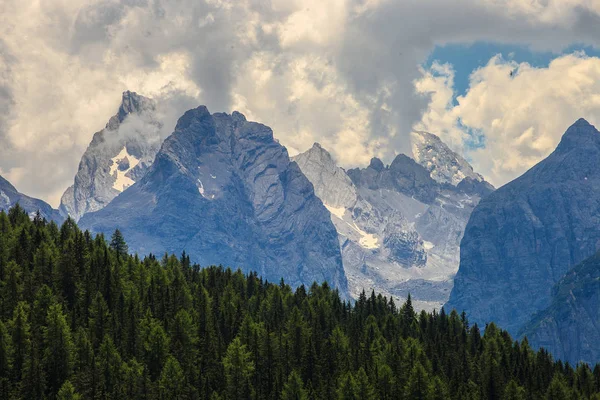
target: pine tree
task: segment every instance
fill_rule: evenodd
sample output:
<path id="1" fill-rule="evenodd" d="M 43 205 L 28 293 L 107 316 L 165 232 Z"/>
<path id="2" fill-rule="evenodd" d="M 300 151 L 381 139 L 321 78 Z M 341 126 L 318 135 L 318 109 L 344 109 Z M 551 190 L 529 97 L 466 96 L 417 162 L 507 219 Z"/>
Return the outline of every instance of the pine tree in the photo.
<path id="1" fill-rule="evenodd" d="M 526 393 L 524 388 L 518 385 L 515 380 L 512 380 L 506 385 L 502 399 L 503 400 L 526 400 Z"/>
<path id="2" fill-rule="evenodd" d="M 24 367 L 30 348 L 30 342 L 31 338 L 30 334 L 29 311 L 29 305 L 24 302 L 20 302 L 15 309 L 13 314 L 13 318 L 10 323 L 10 327 L 13 347 L 13 374 L 17 382 L 21 380 Z"/>
<path id="3" fill-rule="evenodd" d="M 446 385 L 440 377 L 436 376 L 429 382 L 428 388 L 428 392 L 427 399 L 430 400 L 445 400 L 451 398 L 450 393 Z"/>
<path id="4" fill-rule="evenodd" d="M 6 326 L 0 319 L 0 398 L 8 399 L 12 386 L 12 380 L 10 379 L 12 374 L 12 360 L 13 350 L 11 338 Z"/>
<path id="5" fill-rule="evenodd" d="M 44 346 L 45 350 L 43 360 L 44 369 L 47 380 L 47 389 L 51 397 L 54 397 L 60 389 L 64 381 L 70 377 L 72 371 L 74 350 L 70 329 L 60 304 L 55 304 L 49 307 L 47 318 L 48 327 L 44 329 Z"/>
<path id="6" fill-rule="evenodd" d="M 428 395 L 428 382 L 429 378 L 427 373 L 421 364 L 418 361 L 413 368 L 411 372 L 407 383 L 405 389 L 404 394 L 406 398 L 413 400 L 426 400 Z"/>
<path id="7" fill-rule="evenodd" d="M 121 384 L 123 397 L 126 399 L 138 399 L 144 397 L 144 389 L 146 377 L 144 373 L 144 366 L 135 359 L 132 359 L 128 362 L 122 364 L 121 371 Z"/>
<path id="8" fill-rule="evenodd" d="M 97 391 L 101 399 L 111 399 L 116 398 L 119 391 L 119 386 L 121 382 L 121 372 L 122 360 L 110 336 L 105 335 L 104 339 L 100 345 L 96 359 L 96 369 L 98 376 L 98 387 Z"/>
<path id="9" fill-rule="evenodd" d="M 299 374 L 294 370 L 289 376 L 287 381 L 284 386 L 281 396 L 281 400 L 308 400 L 308 394 L 304 387 L 304 384 Z"/>
<path id="10" fill-rule="evenodd" d="M 174 400 L 183 399 L 186 391 L 185 377 L 182 369 L 178 361 L 170 355 L 165 364 L 159 380 L 159 387 L 160 399 L 169 400 Z"/>
<path id="11" fill-rule="evenodd" d="M 568 388 L 564 378 L 557 375 L 555 375 L 550 384 L 546 392 L 546 400 L 563 400 L 571 398 L 571 390 Z"/>
<path id="12" fill-rule="evenodd" d="M 224 358 L 223 359 L 223 364 L 225 372 L 226 384 L 228 399 L 234 399 L 249 398 L 252 392 L 252 387 L 250 381 L 255 369 L 255 365 L 252 359 L 251 353 L 247 350 L 246 346 L 241 343 L 240 339 L 236 337 L 228 347 Z"/>
<path id="13" fill-rule="evenodd" d="M 76 392 L 74 387 L 71 383 L 71 382 L 67 380 L 64 383 L 60 389 L 57 395 L 56 399 L 59 400 L 80 400 L 81 396 Z"/>
<path id="14" fill-rule="evenodd" d="M 364 369 L 360 368 L 355 377 L 356 387 L 355 391 L 355 395 L 357 399 L 371 400 L 375 400 L 377 398 L 374 390 Z"/>
<path id="15" fill-rule="evenodd" d="M 127 256 L 129 251 L 128 246 L 122 234 L 119 229 L 116 229 L 111 238 L 110 246 L 117 256 L 117 259 L 123 259 Z"/>
<path id="16" fill-rule="evenodd" d="M 337 400 L 358 400 L 357 393 L 357 387 L 356 382 L 351 372 L 347 371 L 340 377 L 337 389 Z"/>

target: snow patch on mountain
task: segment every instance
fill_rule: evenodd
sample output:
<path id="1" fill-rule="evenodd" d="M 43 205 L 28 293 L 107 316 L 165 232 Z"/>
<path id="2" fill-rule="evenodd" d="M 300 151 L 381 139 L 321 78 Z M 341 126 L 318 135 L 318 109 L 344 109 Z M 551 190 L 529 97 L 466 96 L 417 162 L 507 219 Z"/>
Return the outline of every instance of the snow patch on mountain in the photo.
<path id="1" fill-rule="evenodd" d="M 141 178 L 153 161 L 160 147 L 162 123 L 158 120 L 155 102 L 133 92 L 125 91 L 122 96 L 121 104 L 116 114 L 110 118 L 104 129 L 94 134 L 91 142 L 82 157 L 73 185 L 66 190 L 61 199 L 60 211 L 65 216 L 78 220 L 86 213 L 100 210 L 121 193 Z"/>
<path id="2" fill-rule="evenodd" d="M 139 164 L 140 160 L 134 156 L 128 153 L 126 146 L 124 146 L 119 153 L 119 154 L 111 159 L 112 163 L 109 174 L 115 178 L 113 188 L 121 192 L 136 182 L 127 175 L 132 170 Z"/>
<path id="3" fill-rule="evenodd" d="M 324 203 L 325 206 L 329 212 L 333 215 L 334 215 L 340 219 L 343 219 L 346 209 L 345 207 L 334 207 Z"/>

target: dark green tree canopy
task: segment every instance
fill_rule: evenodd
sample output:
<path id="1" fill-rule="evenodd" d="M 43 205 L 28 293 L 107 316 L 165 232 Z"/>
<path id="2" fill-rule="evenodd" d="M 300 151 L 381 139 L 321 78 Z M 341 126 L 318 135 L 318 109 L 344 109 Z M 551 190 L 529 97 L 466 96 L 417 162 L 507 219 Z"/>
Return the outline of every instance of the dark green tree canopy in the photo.
<path id="1" fill-rule="evenodd" d="M 544 350 L 534 352 L 526 342 L 514 342 L 502 328 L 490 323 L 484 331 L 456 312 L 417 312 L 410 300 L 402 305 L 374 292 L 362 293 L 355 303 L 346 301 L 327 283 L 292 289 L 282 281 L 275 284 L 265 282 L 254 272 L 246 273 L 214 266 L 200 268 L 184 253 L 180 258 L 172 255 L 139 257 L 129 255 L 124 237 L 117 229 L 108 244 L 103 237 L 81 232 L 73 220 L 67 220 L 62 227 L 27 215 L 17 206 L 8 213 L 0 212 L 0 399 L 275 399 L 311 399 L 492 400 L 599 399 L 600 390 L 600 366 L 571 365 L 556 361 Z"/>

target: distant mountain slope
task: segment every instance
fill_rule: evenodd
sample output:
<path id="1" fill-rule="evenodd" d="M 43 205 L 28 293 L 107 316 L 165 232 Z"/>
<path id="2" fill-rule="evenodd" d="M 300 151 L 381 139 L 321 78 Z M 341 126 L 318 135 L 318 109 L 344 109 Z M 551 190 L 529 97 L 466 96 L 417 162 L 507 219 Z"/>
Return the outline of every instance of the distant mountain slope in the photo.
<path id="1" fill-rule="evenodd" d="M 32 218 L 38 210 L 42 216 L 48 220 L 54 221 L 58 223 L 62 222 L 64 219 L 60 213 L 44 201 L 27 196 L 19 192 L 12 184 L 2 177 L 0 175 L 0 209 L 7 212 L 12 207 L 18 203 Z"/>
<path id="2" fill-rule="evenodd" d="M 181 252 L 185 250 L 193 259 L 203 265 L 218 264 L 258 271 L 264 278 L 277 282 L 283 277 L 293 285 L 309 284 L 325 280 L 347 294 L 347 286 L 336 231 L 323 204 L 314 194 L 313 187 L 294 162 L 290 162 L 286 149 L 274 140 L 271 129 L 261 124 L 247 121 L 242 114 L 235 112 L 231 115 L 220 113 L 211 115 L 204 106 L 188 111 L 180 118 L 172 135 L 166 139 L 146 175 L 101 210 L 84 216 L 80 221 L 81 225 L 94 231 L 108 233 L 119 227 L 127 236 L 131 249 L 142 253 Z"/>
<path id="3" fill-rule="evenodd" d="M 80 219 L 85 213 L 99 210 L 105 206 L 121 192 L 141 178 L 152 162 L 160 146 L 160 138 L 159 131 L 162 124 L 154 118 L 155 105 L 152 100 L 129 91 L 125 91 L 122 97 L 122 101 L 117 114 L 111 117 L 105 128 L 94 134 L 92 141 L 82 157 L 73 185 L 66 190 L 62 197 L 60 209 L 65 216 L 69 215 L 76 220 Z"/>
<path id="4" fill-rule="evenodd" d="M 600 132 L 581 118 L 568 129 L 554 152 L 523 175 L 483 199 L 472 213 L 462 241 L 460 266 L 447 307 L 466 311 L 471 321 L 483 324 L 494 320 L 512 333 L 516 334 L 535 312 L 545 309 L 551 304 L 551 289 L 570 268 L 592 255 L 600 248 L 600 141 Z"/>
<path id="5" fill-rule="evenodd" d="M 595 363 L 600 362 L 600 300 L 600 254 L 597 253 L 573 268 L 558 283 L 552 290 L 551 304 L 548 308 L 534 316 L 532 320 L 523 329 L 521 334 L 528 337 L 530 344 L 536 348 L 545 347 L 555 358 L 567 361 L 574 365 L 581 361 L 589 363 Z"/>
<path id="6" fill-rule="evenodd" d="M 316 193 L 330 212 L 332 220 L 338 231 L 344 265 L 353 297 L 357 298 L 363 289 L 367 291 L 373 289 L 403 300 L 410 292 L 417 308 L 429 309 L 438 308 L 447 300 L 452 286 L 452 279 L 458 267 L 459 258 L 458 253 L 460 240 L 470 212 L 481 196 L 480 191 L 493 188 L 483 180 L 462 186 L 464 190 L 447 183 L 442 184 L 433 179 L 426 169 L 405 155 L 399 155 L 388 168 L 381 160 L 374 158 L 368 168 L 346 171 L 338 166 L 328 152 L 316 143 L 311 149 L 294 157 L 303 172 L 313 184 Z M 437 147 L 428 152 L 435 154 Z M 445 147 L 447 158 L 450 150 Z"/>

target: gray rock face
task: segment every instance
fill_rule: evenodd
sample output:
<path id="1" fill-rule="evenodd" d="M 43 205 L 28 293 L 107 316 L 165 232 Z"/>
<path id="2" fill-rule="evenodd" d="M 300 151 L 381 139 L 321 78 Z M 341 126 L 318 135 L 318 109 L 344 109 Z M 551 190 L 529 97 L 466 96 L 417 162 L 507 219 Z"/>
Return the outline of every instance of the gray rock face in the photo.
<path id="1" fill-rule="evenodd" d="M 374 289 L 386 295 L 393 296 L 402 301 L 410 293 L 417 308 L 430 310 L 441 306 L 448 298 L 459 260 L 458 254 L 460 240 L 470 212 L 481 195 L 471 193 L 471 187 L 467 188 L 468 194 L 449 184 L 441 184 L 432 179 L 428 171 L 423 167 L 404 155 L 398 156 L 391 166 L 386 167 L 381 160 L 374 158 L 368 168 L 345 171 L 337 165 L 329 153 L 316 143 L 310 150 L 293 158 L 314 186 L 316 195 L 321 198 L 328 210 L 339 235 L 344 265 L 352 297 L 358 297 L 361 291 Z M 490 185 L 482 180 L 481 185 Z"/>
<path id="2" fill-rule="evenodd" d="M 426 169 L 404 154 L 399 154 L 393 161 L 389 167 L 383 167 L 381 160 L 374 158 L 371 162 L 368 168 L 362 170 L 358 169 L 352 169 L 348 171 L 348 175 L 357 186 L 368 188 L 372 190 L 385 189 L 396 191 L 414 197 L 418 200 L 427 203 L 433 202 L 436 198 L 439 185 L 430 175 Z"/>
<path id="3" fill-rule="evenodd" d="M 274 140 L 271 129 L 261 124 L 247 121 L 240 113 L 211 115 L 204 106 L 185 112 L 179 120 L 173 134 L 166 139 L 146 175 L 101 210 L 84 216 L 79 224 L 94 231 L 109 234 L 117 227 L 122 230 L 132 250 L 142 253 L 185 252 L 202 265 L 218 264 L 256 271 L 264 278 L 277 282 L 282 278 L 294 286 L 326 281 L 347 295 L 347 285 L 336 231 L 323 204 L 314 194 L 313 187 L 294 162 L 290 162 L 286 149 Z"/>
<path id="4" fill-rule="evenodd" d="M 581 361 L 592 365 L 600 361 L 600 328 L 599 324 L 600 318 L 600 255 L 596 254 L 570 270 L 552 290 L 551 305 L 545 310 L 535 315 L 521 332 L 521 336 L 527 336 L 530 343 L 534 348 L 545 347 L 555 358 L 570 362 L 573 366 Z"/>
<path id="5" fill-rule="evenodd" d="M 568 129 L 554 152 L 523 175 L 483 199 L 471 214 L 461 245 L 460 267 L 447 307 L 466 311 L 471 321 L 481 324 L 494 321 L 514 335 L 530 318 L 532 314 L 548 307 L 551 301 L 551 289 L 570 268 L 596 252 L 600 245 L 600 133 L 582 118 Z"/>
<path id="6" fill-rule="evenodd" d="M 30 197 L 18 192 L 16 188 L 9 182 L 7 180 L 0 176 L 0 210 L 8 211 L 11 207 L 16 205 L 17 203 L 33 218 L 39 210 L 41 216 L 49 221 L 53 221 L 60 224 L 64 221 L 64 219 L 58 210 L 53 209 L 49 204 L 41 200 Z"/>
<path id="7" fill-rule="evenodd" d="M 66 190 L 61 199 L 60 209 L 64 216 L 69 215 L 77 221 L 86 213 L 99 210 L 105 206 L 120 193 L 141 178 L 153 161 L 160 146 L 160 136 L 159 131 L 162 125 L 154 117 L 155 106 L 153 101 L 133 92 L 127 91 L 123 93 L 122 102 L 116 115 L 111 117 L 105 128 L 94 135 L 92 141 L 83 156 L 73 185 Z"/>
<path id="8" fill-rule="evenodd" d="M 471 165 L 461 156 L 450 149 L 440 138 L 433 134 L 426 132 L 416 131 L 411 133 L 413 156 L 417 163 L 421 165 L 430 172 L 431 177 L 439 183 L 447 183 L 456 186 L 466 178 L 478 182 L 484 182 L 483 177 L 474 171 Z"/>

